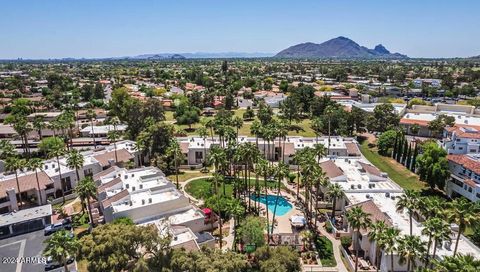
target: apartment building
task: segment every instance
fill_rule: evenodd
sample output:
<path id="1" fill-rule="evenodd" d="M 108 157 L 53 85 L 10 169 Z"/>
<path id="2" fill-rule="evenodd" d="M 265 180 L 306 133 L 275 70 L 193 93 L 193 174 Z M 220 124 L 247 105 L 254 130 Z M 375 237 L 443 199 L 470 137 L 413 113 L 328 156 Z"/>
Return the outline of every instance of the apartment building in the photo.
<path id="1" fill-rule="evenodd" d="M 446 192 L 450 197 L 463 196 L 472 201 L 480 201 L 480 154 L 476 153 L 477 154 L 458 154 L 446 155 L 449 162 L 449 169 L 451 173 L 451 178 L 447 181 L 446 188 Z"/>
<path id="2" fill-rule="evenodd" d="M 443 139 L 440 143 L 442 147 L 446 150 L 448 154 L 471 154 L 480 153 L 480 127 L 466 126 L 456 126 L 452 127 L 448 127 L 444 129 Z"/>

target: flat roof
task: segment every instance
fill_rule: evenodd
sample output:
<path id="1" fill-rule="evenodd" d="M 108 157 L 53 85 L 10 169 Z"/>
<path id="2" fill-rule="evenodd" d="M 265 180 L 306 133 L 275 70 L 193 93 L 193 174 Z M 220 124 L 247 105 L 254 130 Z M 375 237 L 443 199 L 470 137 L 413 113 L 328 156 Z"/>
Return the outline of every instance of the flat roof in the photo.
<path id="1" fill-rule="evenodd" d="M 6 226 L 33 220 L 41 218 L 52 215 L 52 206 L 49 204 L 45 205 L 26 209 L 23 209 L 16 212 L 12 212 L 3 214 L 0 214 L 0 226 Z"/>
<path id="2" fill-rule="evenodd" d="M 451 116 L 455 118 L 455 124 L 460 125 L 469 125 L 480 126 L 480 116 L 475 116 L 457 112 L 453 111 L 437 111 L 439 112 L 420 113 L 410 112 L 405 114 L 401 119 L 412 120 L 416 120 L 429 122 L 435 120 L 438 115 L 445 114 Z"/>
<path id="3" fill-rule="evenodd" d="M 130 193 L 129 200 L 121 200 L 115 203 L 111 203 L 115 213 L 128 210 L 152 205 L 177 199 L 182 198 L 183 194 L 174 188 L 169 188 L 164 190 L 154 191 L 149 190 L 137 191 Z"/>
<path id="4" fill-rule="evenodd" d="M 170 223 L 171 224 L 176 225 L 191 221 L 197 219 L 204 218 L 205 216 L 201 210 L 197 208 L 192 206 L 191 208 L 183 212 L 181 212 L 171 215 L 168 219 Z"/>

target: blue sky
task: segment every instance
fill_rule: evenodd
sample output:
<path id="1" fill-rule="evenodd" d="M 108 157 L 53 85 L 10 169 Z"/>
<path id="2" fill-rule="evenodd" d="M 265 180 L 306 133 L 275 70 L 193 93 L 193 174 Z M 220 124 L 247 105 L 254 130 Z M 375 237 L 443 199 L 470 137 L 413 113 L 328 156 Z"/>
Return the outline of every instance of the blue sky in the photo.
<path id="1" fill-rule="evenodd" d="M 321 42 L 339 36 L 349 37 L 361 45 L 371 48 L 380 42 L 391 51 L 403 53 L 413 57 L 447 57 L 480 55 L 480 1 L 408 0 L 376 1 L 366 0 L 338 1 L 276 0 L 244 0 L 232 1 L 208 0 L 134 1 L 114 0 L 92 1 L 17 0 L 13 1 L 3 1 L 0 5 L 3 11 L 0 17 L 0 59 L 13 58 L 106 57 L 168 52 L 277 52 L 289 46 L 303 42 Z"/>

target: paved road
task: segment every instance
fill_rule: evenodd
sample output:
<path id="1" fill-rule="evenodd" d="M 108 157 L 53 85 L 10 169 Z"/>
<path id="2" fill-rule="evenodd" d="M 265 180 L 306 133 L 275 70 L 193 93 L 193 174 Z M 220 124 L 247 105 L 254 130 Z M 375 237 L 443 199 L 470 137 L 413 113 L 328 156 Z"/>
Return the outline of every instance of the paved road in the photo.
<path id="1" fill-rule="evenodd" d="M 0 255 L 2 259 L 2 263 L 0 263 L 0 271 L 5 272 L 15 271 L 16 272 L 44 271 L 44 265 L 37 261 L 34 263 L 28 263 L 27 257 L 34 257 L 39 258 L 36 260 L 41 260 L 42 256 L 41 256 L 44 246 L 43 242 L 46 238 L 43 233 L 43 229 L 38 231 L 12 237 L 0 241 Z M 25 263 L 19 262 L 17 263 L 13 258 L 17 258 Z"/>

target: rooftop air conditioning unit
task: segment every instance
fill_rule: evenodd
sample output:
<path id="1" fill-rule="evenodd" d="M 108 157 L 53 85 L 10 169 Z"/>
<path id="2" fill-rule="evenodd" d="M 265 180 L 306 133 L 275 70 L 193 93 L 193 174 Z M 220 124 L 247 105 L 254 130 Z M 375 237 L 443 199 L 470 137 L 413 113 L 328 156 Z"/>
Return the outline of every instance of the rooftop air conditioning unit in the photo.
<path id="1" fill-rule="evenodd" d="M 140 184 L 139 187 L 141 189 L 143 189 L 143 184 Z"/>
<path id="2" fill-rule="evenodd" d="M 358 189 L 361 189 L 362 188 L 361 184 L 358 184 Z"/>
<path id="3" fill-rule="evenodd" d="M 129 201 L 129 205 L 132 206 L 133 205 L 132 201 Z"/>
<path id="4" fill-rule="evenodd" d="M 152 198 L 149 198 L 148 201 L 148 203 L 152 203 Z"/>
<path id="5" fill-rule="evenodd" d="M 132 191 L 135 191 L 135 186 L 132 186 Z"/>
<path id="6" fill-rule="evenodd" d="M 145 200 L 143 198 L 142 200 L 142 205 L 146 204 L 145 203 Z"/>
<path id="7" fill-rule="evenodd" d="M 388 192 L 386 192 L 385 194 L 385 198 L 386 196 L 387 198 L 390 197 L 390 193 Z"/>
<path id="8" fill-rule="evenodd" d="M 355 189 L 355 185 L 353 183 L 351 186 L 351 189 Z"/>
<path id="9" fill-rule="evenodd" d="M 129 189 L 129 184 L 124 185 L 126 186 L 126 189 Z"/>

